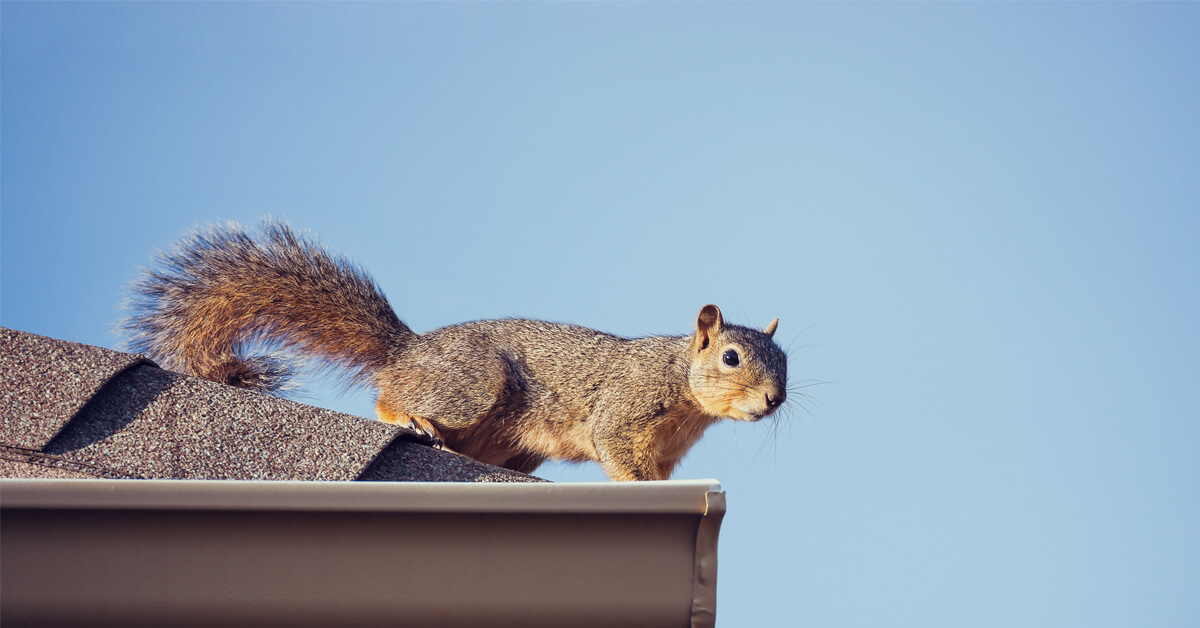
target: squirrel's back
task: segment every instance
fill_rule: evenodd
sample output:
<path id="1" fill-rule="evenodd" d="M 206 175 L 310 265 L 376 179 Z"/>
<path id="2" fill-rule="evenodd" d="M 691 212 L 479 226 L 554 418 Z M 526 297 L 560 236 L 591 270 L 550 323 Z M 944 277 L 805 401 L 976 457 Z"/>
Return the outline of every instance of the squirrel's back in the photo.
<path id="1" fill-rule="evenodd" d="M 573 400 L 583 411 L 592 412 L 599 390 L 612 392 L 625 386 L 605 386 L 615 379 L 625 382 L 640 378 L 653 378 L 663 382 L 685 382 L 690 362 L 685 358 L 690 336 L 654 336 L 639 338 L 627 338 L 581 326 L 540 320 L 511 318 L 476 321 L 452 325 L 424 333 L 404 349 L 406 353 L 429 355 L 443 353 L 447 347 L 461 346 L 468 355 L 478 355 L 478 349 L 486 347 L 486 352 L 502 354 L 513 361 L 520 373 L 535 381 L 553 381 L 558 389 L 576 391 Z M 648 391 L 643 389 L 629 393 L 645 395 Z"/>

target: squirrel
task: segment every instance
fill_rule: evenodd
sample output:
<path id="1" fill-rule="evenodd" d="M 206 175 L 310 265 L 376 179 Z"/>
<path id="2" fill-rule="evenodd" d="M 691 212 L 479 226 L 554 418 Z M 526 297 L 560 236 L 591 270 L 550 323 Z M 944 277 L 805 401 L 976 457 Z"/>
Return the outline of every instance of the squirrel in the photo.
<path id="1" fill-rule="evenodd" d="M 612 480 L 665 480 L 706 429 L 721 417 L 754 422 L 774 413 L 786 401 L 787 361 L 784 351 L 772 340 L 778 318 L 760 330 L 726 323 L 715 304 L 701 307 L 691 335 L 624 338 L 579 326 L 534 320 L 504 319 L 462 323 L 418 334 L 401 321 L 374 280 L 362 269 L 308 237 L 297 235 L 286 223 L 268 218 L 256 234 L 234 223 L 198 230 L 159 257 L 157 269 L 148 269 L 134 282 L 130 316 L 121 324 L 131 350 L 146 355 L 168 369 L 235 386 L 279 394 L 295 369 L 277 354 L 245 355 L 254 346 L 284 350 L 342 369 L 351 382 L 375 387 L 379 420 L 417 429 L 433 443 L 481 461 L 529 474 L 547 459 L 598 462 Z"/>

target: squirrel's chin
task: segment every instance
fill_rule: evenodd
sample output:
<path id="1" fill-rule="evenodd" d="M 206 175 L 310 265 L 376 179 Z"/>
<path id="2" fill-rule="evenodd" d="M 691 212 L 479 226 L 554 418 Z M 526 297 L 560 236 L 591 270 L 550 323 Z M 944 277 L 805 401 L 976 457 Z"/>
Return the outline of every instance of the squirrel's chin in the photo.
<path id="1" fill-rule="evenodd" d="M 729 413 L 728 418 L 735 420 L 747 422 L 756 422 L 768 415 L 764 414 L 760 414 L 742 411 L 739 409 L 734 408 L 734 413 Z"/>

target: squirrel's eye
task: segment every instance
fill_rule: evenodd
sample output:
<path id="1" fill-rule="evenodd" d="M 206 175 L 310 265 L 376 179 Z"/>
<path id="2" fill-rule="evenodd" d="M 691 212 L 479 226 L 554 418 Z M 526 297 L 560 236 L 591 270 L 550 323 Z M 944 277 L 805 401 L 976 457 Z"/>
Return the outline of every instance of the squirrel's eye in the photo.
<path id="1" fill-rule="evenodd" d="M 730 348 L 729 350 L 725 351 L 722 357 L 724 364 L 730 367 L 737 367 L 740 363 L 740 357 L 737 351 Z"/>

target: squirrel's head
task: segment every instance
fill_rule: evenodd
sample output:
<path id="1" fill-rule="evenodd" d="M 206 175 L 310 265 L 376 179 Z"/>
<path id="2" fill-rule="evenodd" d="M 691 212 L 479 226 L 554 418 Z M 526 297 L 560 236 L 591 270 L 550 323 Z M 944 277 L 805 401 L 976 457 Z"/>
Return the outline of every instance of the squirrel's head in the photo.
<path id="1" fill-rule="evenodd" d="M 772 339 L 779 319 L 772 320 L 763 331 L 724 323 L 720 309 L 714 305 L 706 305 L 700 310 L 696 323 L 696 330 L 689 347 L 691 359 L 689 382 L 693 394 L 708 414 L 748 421 L 756 421 L 775 412 L 786 399 L 787 375 L 787 359 L 783 351 Z"/>

